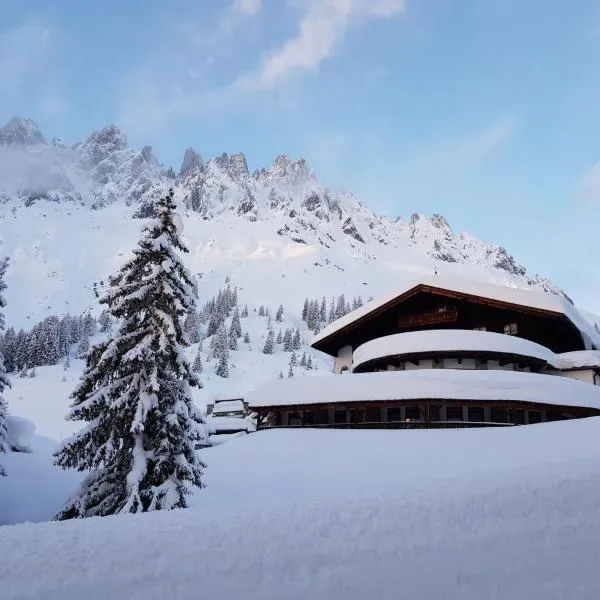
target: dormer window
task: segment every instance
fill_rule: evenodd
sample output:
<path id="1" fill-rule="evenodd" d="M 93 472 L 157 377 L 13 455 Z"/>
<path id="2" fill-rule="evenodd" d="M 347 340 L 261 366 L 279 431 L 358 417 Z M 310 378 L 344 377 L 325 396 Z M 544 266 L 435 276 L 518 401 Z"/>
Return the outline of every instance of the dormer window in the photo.
<path id="1" fill-rule="evenodd" d="M 517 324 L 515 323 L 509 323 L 504 326 L 504 334 L 509 335 L 517 335 Z"/>

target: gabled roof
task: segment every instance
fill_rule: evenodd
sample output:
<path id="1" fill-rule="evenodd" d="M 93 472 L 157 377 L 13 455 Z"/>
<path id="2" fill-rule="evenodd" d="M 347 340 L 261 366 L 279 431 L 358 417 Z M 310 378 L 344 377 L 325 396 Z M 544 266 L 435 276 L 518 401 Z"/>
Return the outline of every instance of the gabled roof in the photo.
<path id="1" fill-rule="evenodd" d="M 524 309 L 567 317 L 580 332 L 587 348 L 595 347 L 600 349 L 600 335 L 566 297 L 540 291 L 504 286 L 473 280 L 422 274 L 402 287 L 393 294 L 376 299 L 338 319 L 323 329 L 312 341 L 312 346 L 318 349 L 326 339 L 334 336 L 385 309 L 403 297 L 421 289 L 432 289 L 454 293 L 469 297 L 484 298 L 509 307 Z"/>

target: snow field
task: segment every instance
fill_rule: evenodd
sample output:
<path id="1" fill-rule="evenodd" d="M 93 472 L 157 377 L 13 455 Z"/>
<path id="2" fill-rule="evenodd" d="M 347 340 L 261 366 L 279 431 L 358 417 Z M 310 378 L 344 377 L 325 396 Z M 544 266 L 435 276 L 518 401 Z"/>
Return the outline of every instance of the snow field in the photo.
<path id="1" fill-rule="evenodd" d="M 198 594 L 225 599 L 363 599 L 366 595 L 382 599 L 455 600 L 593 600 L 600 594 L 600 579 L 594 551 L 600 530 L 600 517 L 596 508 L 600 487 L 597 471 L 600 418 L 498 430 L 414 431 L 266 431 L 233 440 L 221 446 L 201 451 L 207 463 L 207 488 L 194 495 L 194 506 L 188 510 L 57 523 L 26 524 L 3 528 L 0 537 L 0 579 L 3 583 L 3 600 L 125 597 L 133 599 L 197 599 Z"/>

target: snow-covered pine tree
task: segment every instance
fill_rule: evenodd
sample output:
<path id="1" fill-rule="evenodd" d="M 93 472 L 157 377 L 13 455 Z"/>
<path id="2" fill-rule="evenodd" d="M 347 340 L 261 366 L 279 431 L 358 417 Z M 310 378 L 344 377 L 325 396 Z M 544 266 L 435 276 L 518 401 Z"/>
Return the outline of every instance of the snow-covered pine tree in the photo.
<path id="1" fill-rule="evenodd" d="M 0 454 L 10 451 L 7 436 L 7 403 L 3 395 L 4 388 L 10 387 L 10 382 L 7 375 L 2 352 L 0 352 Z M 2 309 L 6 304 L 3 296 L 3 292 L 6 288 L 4 281 L 4 277 L 8 263 L 7 258 L 0 260 L 0 332 L 4 331 L 4 319 Z M 6 474 L 0 462 L 0 477 Z"/>
<path id="2" fill-rule="evenodd" d="M 77 346 L 76 353 L 77 351 L 77 357 L 83 359 L 89 350 L 90 346 L 89 342 L 89 338 L 86 336 L 87 337 L 83 337 Z"/>
<path id="3" fill-rule="evenodd" d="M 312 359 L 313 358 L 309 355 L 307 359 L 306 366 L 306 367 L 308 370 L 312 370 L 313 368 Z"/>
<path id="4" fill-rule="evenodd" d="M 242 337 L 242 330 L 239 310 L 237 306 L 235 306 L 233 315 L 232 319 L 231 328 L 234 332 L 236 338 Z"/>
<path id="5" fill-rule="evenodd" d="M 192 309 L 186 316 L 183 327 L 185 339 L 189 345 L 195 344 L 200 341 L 200 322 L 198 314 L 196 310 Z"/>
<path id="6" fill-rule="evenodd" d="M 244 335 L 244 340 L 243 338 L 244 343 L 250 343 L 250 337 L 247 331 Z"/>
<path id="7" fill-rule="evenodd" d="M 74 518 L 187 507 L 186 498 L 194 487 L 203 487 L 202 476 L 204 466 L 195 452 L 195 442 L 203 437 L 202 416 L 192 402 L 190 386 L 201 387 L 185 355 L 182 318 L 194 305 L 194 289 L 191 275 L 183 265 L 177 251 L 188 252 L 181 240 L 173 196 L 171 191 L 155 203 L 155 218 L 146 223 L 134 255 L 109 282 L 108 288 L 100 301 L 120 324 L 115 335 L 93 347 L 87 355 L 85 368 L 80 382 L 71 395 L 73 402 L 67 419 L 87 421 L 87 425 L 61 446 L 55 455 L 57 466 L 89 472 L 77 492 L 56 516 L 60 520 Z"/>
<path id="8" fill-rule="evenodd" d="M 300 362 L 300 366 L 305 367 L 307 362 L 306 352 L 303 352 L 302 355 Z"/>
<path id="9" fill-rule="evenodd" d="M 284 311 L 283 306 L 284 305 L 280 304 L 277 310 L 275 320 L 278 322 L 282 322 Z"/>
<path id="10" fill-rule="evenodd" d="M 332 323 L 336 318 L 335 313 L 335 309 L 334 300 L 333 297 L 330 306 L 328 317 L 328 323 Z"/>
<path id="11" fill-rule="evenodd" d="M 293 368 L 290 364 L 288 371 L 287 377 L 290 378 L 294 376 Z"/>
<path id="12" fill-rule="evenodd" d="M 274 350 L 274 337 L 273 330 L 269 329 L 263 350 L 264 355 L 265 354 L 273 354 Z"/>
<path id="13" fill-rule="evenodd" d="M 199 346 L 192 366 L 192 370 L 197 374 L 199 374 L 203 372 L 203 365 L 201 355 L 201 347 Z"/>
<path id="14" fill-rule="evenodd" d="M 327 310 L 326 299 L 323 295 L 322 300 L 320 305 L 319 316 L 319 321 L 322 322 L 326 322 L 327 320 Z"/>
<path id="15" fill-rule="evenodd" d="M 98 324 L 100 332 L 104 333 L 109 331 L 112 326 L 112 318 L 107 310 L 103 310 L 98 319 Z"/>
<path id="16" fill-rule="evenodd" d="M 284 377 L 283 373 L 284 372 L 280 371 L 278 377 L 279 379 L 283 379 Z"/>
<path id="17" fill-rule="evenodd" d="M 276 343 L 279 344 L 281 344 L 283 340 L 283 337 L 281 329 L 279 329 L 278 332 L 276 339 Z"/>
<path id="18" fill-rule="evenodd" d="M 212 340 L 211 346 L 213 358 L 220 358 L 223 353 L 228 353 L 229 342 L 227 330 L 224 323 L 225 322 L 221 322 L 217 331 Z"/>
<path id="19" fill-rule="evenodd" d="M 302 311 L 302 318 L 305 322 L 306 321 L 308 316 L 309 302 L 307 297 L 304 302 L 303 308 Z"/>
<path id="20" fill-rule="evenodd" d="M 302 341 L 300 332 L 298 328 L 297 328 L 294 334 L 292 342 L 292 349 L 295 350 L 299 350 L 301 347 Z"/>
<path id="21" fill-rule="evenodd" d="M 265 316 L 265 310 L 263 305 L 262 305 L 259 307 L 258 316 Z"/>
<path id="22" fill-rule="evenodd" d="M 245 305 L 242 311 L 241 316 L 243 318 L 247 318 L 249 313 L 248 312 L 248 307 L 249 306 Z"/>
<path id="23" fill-rule="evenodd" d="M 228 344 L 229 350 L 230 350 L 234 351 L 238 349 L 238 337 L 235 330 L 232 325 L 229 330 L 228 337 Z"/>
<path id="24" fill-rule="evenodd" d="M 296 352 L 292 352 L 289 363 L 290 367 L 298 366 L 297 365 L 298 363 L 296 354 L 294 353 Z"/>
<path id="25" fill-rule="evenodd" d="M 287 352 L 288 351 L 292 351 L 293 347 L 293 332 L 292 330 L 288 328 L 285 332 L 283 338 L 283 350 Z"/>
<path id="26" fill-rule="evenodd" d="M 229 353 L 227 347 L 225 352 L 221 353 L 215 372 L 219 377 L 225 378 L 229 378 Z"/>

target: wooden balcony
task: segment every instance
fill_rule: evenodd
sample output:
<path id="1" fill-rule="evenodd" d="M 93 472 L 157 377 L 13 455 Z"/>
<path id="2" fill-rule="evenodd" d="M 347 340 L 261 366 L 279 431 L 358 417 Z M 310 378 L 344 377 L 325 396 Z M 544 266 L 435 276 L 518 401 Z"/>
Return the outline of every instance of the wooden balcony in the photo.
<path id="1" fill-rule="evenodd" d="M 449 309 L 412 315 L 401 316 L 398 321 L 398 326 L 401 328 L 406 328 L 418 326 L 429 325 L 440 323 L 454 322 L 458 320 L 458 312 L 457 308 L 451 308 Z"/>

